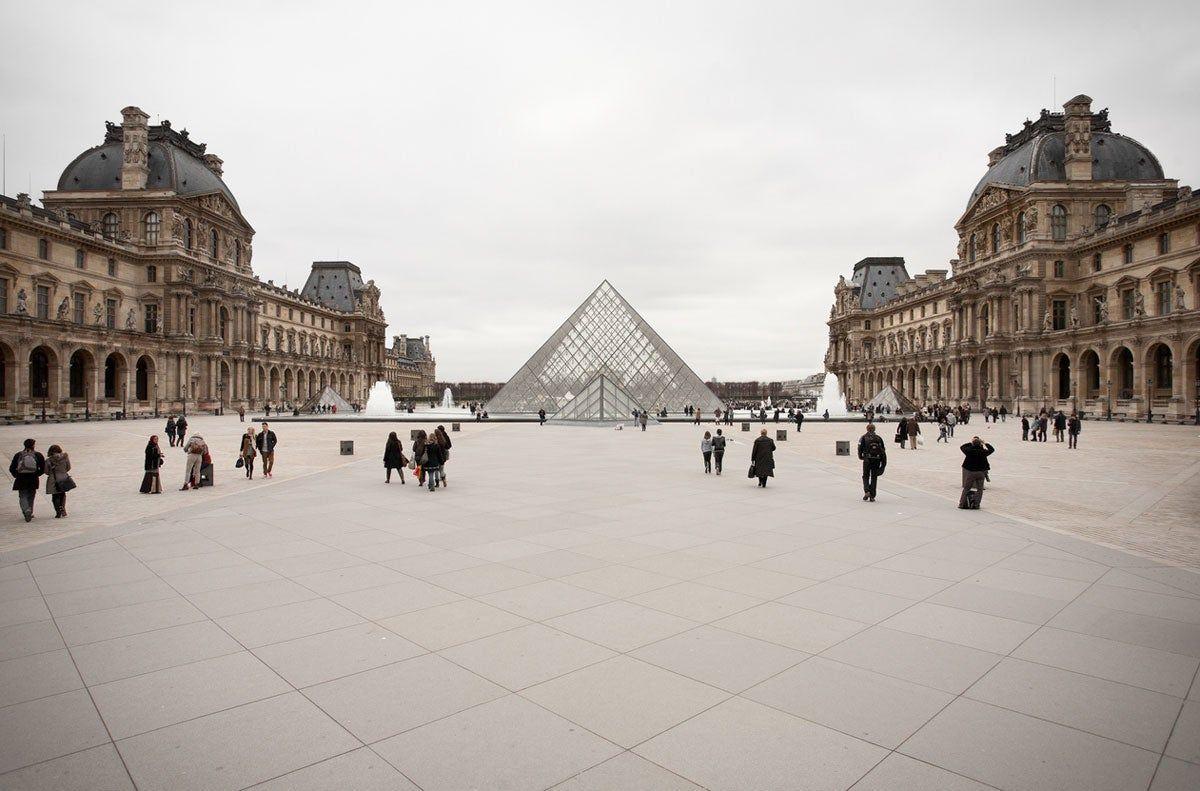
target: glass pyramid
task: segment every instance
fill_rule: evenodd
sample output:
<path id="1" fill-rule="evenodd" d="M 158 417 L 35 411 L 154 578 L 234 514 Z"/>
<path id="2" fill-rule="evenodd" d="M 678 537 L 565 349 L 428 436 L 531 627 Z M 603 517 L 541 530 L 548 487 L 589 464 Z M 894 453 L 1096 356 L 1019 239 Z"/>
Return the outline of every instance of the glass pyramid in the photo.
<path id="1" fill-rule="evenodd" d="M 664 407 L 671 412 L 679 412 L 686 406 L 694 406 L 707 415 L 724 406 L 706 385 L 605 279 L 485 406 L 490 414 L 536 413 L 541 408 L 549 414 L 555 414 L 602 375 L 634 404 L 655 414 Z"/>
<path id="2" fill-rule="evenodd" d="M 608 378 L 605 374 L 601 373 L 594 377 L 588 385 L 557 412 L 549 418 L 549 422 L 613 422 L 632 421 L 634 411 L 642 411 L 642 407 L 627 393 Z"/>

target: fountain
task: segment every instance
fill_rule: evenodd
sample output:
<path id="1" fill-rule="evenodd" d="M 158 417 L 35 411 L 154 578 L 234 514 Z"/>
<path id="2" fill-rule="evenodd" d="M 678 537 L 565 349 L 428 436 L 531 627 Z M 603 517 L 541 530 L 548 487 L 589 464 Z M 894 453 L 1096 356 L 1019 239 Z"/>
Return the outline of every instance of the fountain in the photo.
<path id="1" fill-rule="evenodd" d="M 817 401 L 815 411 L 818 415 L 823 414 L 826 409 L 831 418 L 840 417 L 848 417 L 849 413 L 846 408 L 844 396 L 837 375 L 828 371 L 825 376 L 822 394 Z"/>
<path id="2" fill-rule="evenodd" d="M 364 412 L 366 416 L 381 417 L 388 417 L 396 414 L 395 402 L 391 387 L 387 382 L 380 380 L 375 383 L 370 390 Z"/>
<path id="3" fill-rule="evenodd" d="M 451 390 L 448 386 L 444 390 L 441 404 L 441 408 L 449 410 L 454 408 L 454 401 Z"/>

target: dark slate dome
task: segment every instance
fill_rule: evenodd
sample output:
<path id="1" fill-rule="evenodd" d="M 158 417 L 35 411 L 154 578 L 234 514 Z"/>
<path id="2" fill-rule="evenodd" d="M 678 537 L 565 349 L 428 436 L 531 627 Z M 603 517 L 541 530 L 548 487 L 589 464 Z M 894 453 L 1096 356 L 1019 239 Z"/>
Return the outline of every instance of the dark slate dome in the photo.
<path id="1" fill-rule="evenodd" d="M 1037 122 L 1026 122 L 1025 130 L 1015 135 L 1009 135 L 1003 156 L 990 167 L 969 196 L 968 207 L 992 184 L 1023 187 L 1038 181 L 1065 181 L 1065 134 L 1062 115 L 1044 112 Z M 1134 139 L 1110 131 L 1106 110 L 1092 116 L 1091 148 L 1093 157 L 1092 178 L 1099 181 L 1121 181 L 1160 180 L 1165 178 L 1161 165 L 1152 152 Z"/>
<path id="2" fill-rule="evenodd" d="M 185 197 L 205 194 L 220 193 L 240 212 L 236 199 L 222 179 L 202 160 L 206 146 L 189 141 L 186 132 L 176 132 L 170 128 L 169 121 L 160 126 L 150 126 L 148 161 L 149 173 L 146 188 L 154 190 L 167 189 Z M 61 191 L 119 190 L 121 186 L 121 172 L 123 157 L 122 131 L 120 126 L 109 124 L 105 142 L 84 152 L 69 164 L 60 177 L 57 188 Z"/>

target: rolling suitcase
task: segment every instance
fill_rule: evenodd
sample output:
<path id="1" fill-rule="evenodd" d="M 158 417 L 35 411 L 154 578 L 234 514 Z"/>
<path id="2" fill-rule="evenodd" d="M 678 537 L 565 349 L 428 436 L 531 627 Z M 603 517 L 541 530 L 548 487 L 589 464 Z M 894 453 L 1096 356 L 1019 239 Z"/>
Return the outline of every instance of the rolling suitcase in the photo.
<path id="1" fill-rule="evenodd" d="M 213 486 L 213 466 L 210 462 L 209 464 L 202 464 L 200 474 L 199 486 L 202 487 L 209 486 Z"/>

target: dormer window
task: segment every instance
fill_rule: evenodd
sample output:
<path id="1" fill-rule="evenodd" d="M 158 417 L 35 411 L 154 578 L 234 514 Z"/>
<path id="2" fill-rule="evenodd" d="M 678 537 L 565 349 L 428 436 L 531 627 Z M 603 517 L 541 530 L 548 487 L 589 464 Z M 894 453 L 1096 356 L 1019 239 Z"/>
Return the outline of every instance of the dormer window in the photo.
<path id="1" fill-rule="evenodd" d="M 154 246 L 158 245 L 161 226 L 160 217 L 156 212 L 148 212 L 144 218 L 144 233 L 146 246 Z"/>
<path id="2" fill-rule="evenodd" d="M 1051 223 L 1052 239 L 1055 241 L 1065 241 L 1067 233 L 1067 212 L 1065 207 L 1060 204 L 1056 204 L 1051 210 Z"/>
<path id="3" fill-rule="evenodd" d="M 104 215 L 102 219 L 102 233 L 105 239 L 113 240 L 117 237 L 119 230 L 119 220 L 115 213 L 109 212 Z"/>
<path id="4" fill-rule="evenodd" d="M 1106 204 L 1100 204 L 1095 209 L 1094 215 L 1095 219 L 1095 228 L 1100 229 L 1105 228 L 1109 222 L 1111 215 L 1111 210 Z"/>

